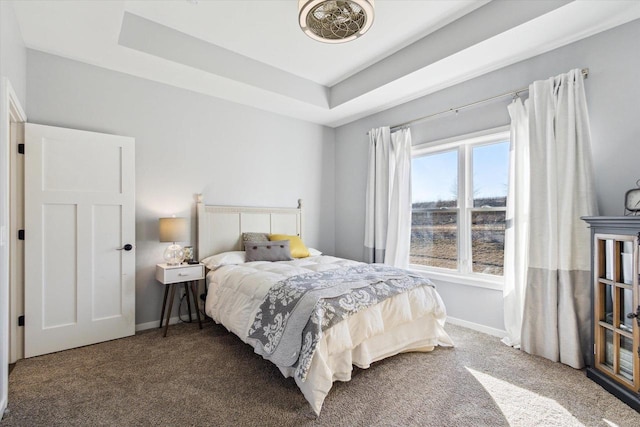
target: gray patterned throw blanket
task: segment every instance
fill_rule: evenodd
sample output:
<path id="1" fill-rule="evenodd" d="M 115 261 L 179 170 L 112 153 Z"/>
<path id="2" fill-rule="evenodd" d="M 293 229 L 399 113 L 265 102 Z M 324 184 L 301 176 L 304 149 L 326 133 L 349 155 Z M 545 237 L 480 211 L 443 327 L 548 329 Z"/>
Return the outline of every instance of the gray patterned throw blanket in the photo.
<path id="1" fill-rule="evenodd" d="M 420 286 L 434 286 L 428 279 L 403 270 L 380 264 L 364 264 L 327 271 L 293 276 L 279 282 L 270 288 L 256 315 L 248 336 L 258 354 L 280 366 L 295 366 L 295 376 L 305 381 L 312 358 L 325 330 L 363 309 L 372 306 L 385 299 Z"/>

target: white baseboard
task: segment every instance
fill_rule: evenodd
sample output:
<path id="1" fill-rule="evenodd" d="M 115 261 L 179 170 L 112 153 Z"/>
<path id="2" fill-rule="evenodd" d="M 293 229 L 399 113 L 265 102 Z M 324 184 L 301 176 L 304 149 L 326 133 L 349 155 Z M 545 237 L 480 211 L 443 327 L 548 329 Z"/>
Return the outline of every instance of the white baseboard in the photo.
<path id="1" fill-rule="evenodd" d="M 160 320 L 155 320 L 157 321 L 148 322 L 135 325 L 135 331 L 137 332 L 141 331 L 155 328 L 159 328 Z M 169 325 L 171 325 L 182 322 L 178 316 L 177 316 L 170 318 Z M 197 321 L 194 314 L 192 316 L 191 321 Z M 189 321 L 189 316 L 187 315 L 182 316 Z M 163 326 L 165 324 L 163 320 Z"/>
<path id="2" fill-rule="evenodd" d="M 502 338 L 507 335 L 506 331 L 490 327 L 480 324 L 456 318 L 448 316 L 447 318 L 447 322 L 454 325 L 460 326 L 490 335 Z"/>

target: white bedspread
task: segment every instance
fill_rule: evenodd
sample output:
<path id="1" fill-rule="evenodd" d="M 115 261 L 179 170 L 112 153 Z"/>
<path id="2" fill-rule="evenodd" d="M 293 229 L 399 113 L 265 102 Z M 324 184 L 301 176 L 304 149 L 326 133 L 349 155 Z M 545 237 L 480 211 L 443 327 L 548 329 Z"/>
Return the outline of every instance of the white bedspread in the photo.
<path id="1" fill-rule="evenodd" d="M 367 369 L 375 361 L 403 352 L 412 351 L 431 351 L 437 345 L 449 346 L 454 345 L 443 328 L 446 317 L 445 306 L 433 287 L 423 286 L 393 297 L 360 312 L 327 330 L 315 353 L 305 382 L 296 378 L 296 382 L 315 412 L 319 414 L 323 402 L 335 380 L 347 381 L 351 379 L 352 365 Z M 225 266 L 207 274 L 208 291 L 205 308 L 207 314 L 246 342 L 249 328 L 262 301 L 272 285 L 288 277 L 313 271 L 321 271 L 359 264 L 357 262 L 329 256 L 317 256 L 292 261 L 272 262 L 254 262 Z M 285 377 L 294 376 L 294 368 L 278 366 Z"/>

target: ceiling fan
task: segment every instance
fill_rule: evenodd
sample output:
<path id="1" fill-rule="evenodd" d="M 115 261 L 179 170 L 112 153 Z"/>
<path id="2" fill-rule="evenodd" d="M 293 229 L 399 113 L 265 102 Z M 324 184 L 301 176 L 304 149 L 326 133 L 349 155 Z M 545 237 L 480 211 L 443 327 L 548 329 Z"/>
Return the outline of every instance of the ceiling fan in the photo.
<path id="1" fill-rule="evenodd" d="M 299 23 L 302 30 L 310 37 L 316 40 L 327 43 L 341 43 L 350 41 L 359 37 L 369 30 L 374 20 L 374 0 L 299 0 Z"/>

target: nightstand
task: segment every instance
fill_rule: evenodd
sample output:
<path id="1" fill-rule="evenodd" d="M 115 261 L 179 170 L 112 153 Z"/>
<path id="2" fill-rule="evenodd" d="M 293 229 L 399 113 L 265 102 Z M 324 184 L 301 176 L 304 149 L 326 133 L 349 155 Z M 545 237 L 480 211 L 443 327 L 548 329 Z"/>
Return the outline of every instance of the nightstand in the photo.
<path id="1" fill-rule="evenodd" d="M 165 263 L 156 265 L 156 279 L 161 283 L 165 285 L 165 289 L 159 328 L 162 328 L 163 320 L 166 311 L 166 322 L 163 336 L 166 337 L 174 298 L 176 285 L 184 284 L 185 291 L 187 299 L 187 305 L 189 313 L 189 317 L 191 320 L 191 306 L 189 296 L 191 293 L 200 329 L 202 329 L 198 306 L 197 295 L 197 281 L 204 278 L 204 264 L 182 264 L 174 266 Z M 167 308 L 167 297 L 169 294 L 169 303 Z"/>

